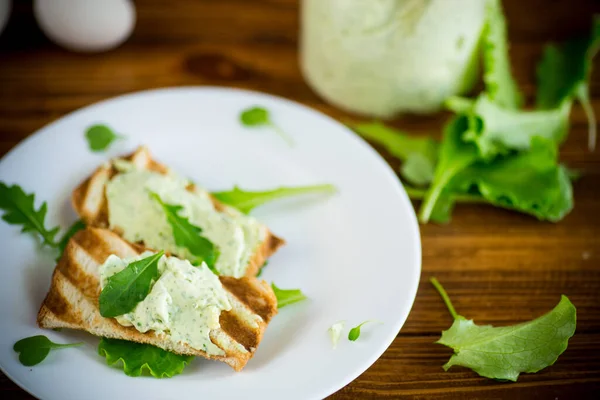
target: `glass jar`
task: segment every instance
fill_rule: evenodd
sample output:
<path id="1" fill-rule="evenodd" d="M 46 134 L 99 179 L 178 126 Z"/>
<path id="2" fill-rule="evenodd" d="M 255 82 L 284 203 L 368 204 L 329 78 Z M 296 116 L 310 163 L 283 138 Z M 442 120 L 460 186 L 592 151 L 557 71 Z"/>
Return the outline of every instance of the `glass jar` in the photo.
<path id="1" fill-rule="evenodd" d="M 388 119 L 400 112 L 427 113 L 438 111 L 447 97 L 468 91 L 477 80 L 479 59 L 478 54 L 479 40 L 484 24 L 485 0 L 302 0 L 301 7 L 300 64 L 304 78 L 316 93 L 337 107 L 355 113 Z"/>

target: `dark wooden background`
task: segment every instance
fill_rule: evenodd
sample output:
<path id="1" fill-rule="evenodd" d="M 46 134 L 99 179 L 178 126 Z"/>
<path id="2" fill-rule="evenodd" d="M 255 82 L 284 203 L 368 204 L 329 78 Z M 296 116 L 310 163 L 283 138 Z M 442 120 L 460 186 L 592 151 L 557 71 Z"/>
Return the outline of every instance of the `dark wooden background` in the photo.
<path id="1" fill-rule="evenodd" d="M 481 205 L 458 206 L 450 226 L 426 225 L 421 228 L 423 247 L 423 274 L 416 301 L 410 317 L 391 347 L 368 371 L 332 397 L 336 399 L 375 398 L 454 399 L 458 398 L 535 399 L 600 399 L 600 149 L 590 154 L 586 149 L 586 120 L 579 105 L 572 111 L 572 130 L 560 156 L 570 167 L 583 169 L 584 175 L 575 185 L 575 210 L 558 224 L 543 223 L 526 216 Z M 0 38 L 0 156 L 40 127 L 82 106 L 120 94 L 151 88 L 182 85 L 222 85 L 254 89 L 297 100 L 339 119 L 353 118 L 322 102 L 303 82 L 297 63 L 298 0 L 136 0 L 138 19 L 134 35 L 121 47 L 105 54 L 85 55 L 70 53 L 48 42 L 33 22 L 30 1 L 18 1 L 7 29 Z M 578 308 L 578 328 L 567 349 L 554 366 L 536 374 L 523 374 L 516 383 L 502 383 L 482 378 L 467 369 L 456 367 L 445 373 L 442 369 L 452 350 L 433 343 L 452 321 L 439 297 L 427 280 L 436 275 L 447 289 L 459 313 L 480 323 L 503 325 L 530 320 L 550 310 L 565 293 Z M 505 0 L 515 76 L 529 98 L 535 91 L 534 68 L 544 43 L 587 33 L 593 12 L 600 12 L 600 3 L 592 0 Z M 416 132 L 439 132 L 443 116 L 422 118 L 407 117 L 395 123 Z M 0 373 L 0 397 L 31 398 Z M 595 72 L 591 84 L 595 111 L 600 118 L 600 71 Z"/>

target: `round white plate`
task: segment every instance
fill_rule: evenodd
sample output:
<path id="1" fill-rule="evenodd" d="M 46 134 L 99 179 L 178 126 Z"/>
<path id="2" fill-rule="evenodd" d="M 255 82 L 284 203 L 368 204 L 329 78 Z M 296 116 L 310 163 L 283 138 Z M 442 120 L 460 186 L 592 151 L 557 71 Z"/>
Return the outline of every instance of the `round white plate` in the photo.
<path id="1" fill-rule="evenodd" d="M 96 350 L 98 339 L 81 332 L 42 330 L 36 326 L 36 313 L 48 290 L 56 253 L 41 249 L 32 236 L 19 233 L 19 228 L 0 221 L 0 333 L 0 364 L 4 373 L 29 392 L 41 399 L 226 399 L 320 399 L 342 388 L 366 370 L 388 348 L 407 318 L 415 296 L 420 275 L 421 253 L 418 225 L 411 204 L 395 174 L 373 149 L 340 123 L 302 105 L 270 95 L 225 88 L 174 88 L 130 94 L 86 107 L 43 128 L 8 153 L 0 162 L 0 182 L 17 183 L 36 196 L 36 205 L 48 201 L 47 226 L 68 227 L 76 218 L 69 201 L 72 189 L 106 159 L 130 151 L 142 143 L 148 145 L 155 158 L 211 190 L 226 190 L 237 184 L 248 190 L 332 182 L 340 191 L 332 196 L 311 196 L 270 203 L 252 213 L 288 242 L 271 260 L 262 277 L 282 288 L 300 288 L 310 299 L 282 309 L 269 326 L 257 352 L 242 372 L 237 373 L 223 363 L 196 358 L 181 374 L 171 379 L 129 378 L 118 369 L 107 366 Z M 18 339 L 43 333 L 56 342 L 86 341 L 86 346 L 53 351 L 43 363 L 30 368 L 21 365 L 12 347 Z M 293 137 L 296 146 L 291 147 L 269 128 L 245 128 L 238 123 L 241 109 L 260 104 L 269 110 L 275 123 Z M 90 153 L 84 135 L 86 128 L 95 123 L 105 123 L 128 138 L 114 144 L 107 153 Z M 327 328 L 343 319 L 347 324 L 337 348 L 333 351 Z M 364 325 L 361 336 L 355 343 L 347 340 L 348 329 L 368 319 L 381 322 Z"/>

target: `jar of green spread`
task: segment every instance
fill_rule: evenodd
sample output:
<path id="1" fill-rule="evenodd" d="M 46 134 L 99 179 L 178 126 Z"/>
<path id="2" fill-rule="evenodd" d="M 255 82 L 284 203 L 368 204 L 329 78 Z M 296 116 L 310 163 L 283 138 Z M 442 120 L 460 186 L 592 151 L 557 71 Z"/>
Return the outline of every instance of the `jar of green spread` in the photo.
<path id="1" fill-rule="evenodd" d="M 403 112 L 427 113 L 439 110 L 447 97 L 468 91 L 476 81 L 478 70 L 478 45 L 484 23 L 485 0 L 301 0 L 300 66 L 305 79 L 315 92 L 334 105 L 350 112 L 384 118 Z"/>

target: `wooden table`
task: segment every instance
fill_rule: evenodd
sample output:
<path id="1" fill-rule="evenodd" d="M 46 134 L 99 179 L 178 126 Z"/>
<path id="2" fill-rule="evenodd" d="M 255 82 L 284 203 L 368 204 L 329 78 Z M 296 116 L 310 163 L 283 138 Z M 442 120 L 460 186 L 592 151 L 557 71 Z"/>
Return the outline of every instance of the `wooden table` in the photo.
<path id="1" fill-rule="evenodd" d="M 600 398 L 600 149 L 590 154 L 586 149 L 586 121 L 579 105 L 572 111 L 572 130 L 560 156 L 571 167 L 583 169 L 585 174 L 575 185 L 575 210 L 558 224 L 544 223 L 523 215 L 481 205 L 457 206 L 451 225 L 422 225 L 423 273 L 414 308 L 394 343 L 369 370 L 331 398 L 440 398 L 573 399 Z M 158 87 L 184 85 L 222 85 L 254 89 L 294 99 L 342 120 L 350 117 L 321 101 L 304 83 L 297 64 L 298 1 L 294 0 L 190 0 L 184 1 L 146 0 L 137 2 L 138 21 L 135 32 L 127 43 L 112 52 L 95 55 L 72 54 L 49 43 L 35 25 L 28 2 L 20 1 L 4 34 L 0 38 L 0 156 L 42 126 L 80 107 L 123 93 Z M 516 383 L 502 383 L 482 378 L 467 369 L 456 367 L 445 373 L 442 369 L 452 350 L 433 343 L 452 322 L 440 298 L 429 283 L 430 276 L 437 276 L 447 289 L 460 313 L 482 324 L 507 325 L 534 318 L 550 310 L 565 293 L 579 310 L 577 332 L 556 364 L 539 373 L 522 375 Z M 591 0 L 505 0 L 512 44 L 512 58 L 516 77 L 528 97 L 534 93 L 534 67 L 545 40 L 562 40 L 588 31 L 592 12 L 600 12 L 600 4 Z M 416 132 L 439 132 L 443 117 L 406 117 L 398 125 Z M 0 397 L 31 398 L 0 373 Z M 592 84 L 596 113 L 600 118 L 600 71 L 595 72 Z"/>

